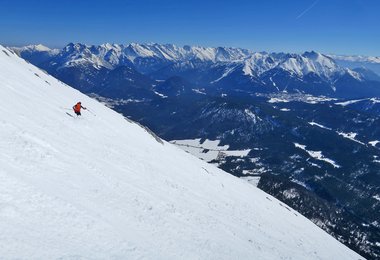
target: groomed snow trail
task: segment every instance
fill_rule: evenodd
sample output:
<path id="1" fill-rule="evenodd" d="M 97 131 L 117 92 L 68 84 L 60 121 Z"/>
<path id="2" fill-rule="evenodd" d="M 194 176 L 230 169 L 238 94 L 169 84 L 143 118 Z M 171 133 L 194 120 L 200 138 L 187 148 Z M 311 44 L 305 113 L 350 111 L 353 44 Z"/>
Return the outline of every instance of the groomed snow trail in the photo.
<path id="1" fill-rule="evenodd" d="M 361 259 L 358 255 L 337 241 L 301 215 L 245 181 L 236 178 L 211 165 L 204 162 L 166 142 L 162 144 L 138 125 L 126 120 L 119 114 L 57 80 L 19 58 L 0 45 L 0 259 Z M 66 113 L 78 100 L 97 115 L 83 111 L 81 119 L 69 117 Z"/>

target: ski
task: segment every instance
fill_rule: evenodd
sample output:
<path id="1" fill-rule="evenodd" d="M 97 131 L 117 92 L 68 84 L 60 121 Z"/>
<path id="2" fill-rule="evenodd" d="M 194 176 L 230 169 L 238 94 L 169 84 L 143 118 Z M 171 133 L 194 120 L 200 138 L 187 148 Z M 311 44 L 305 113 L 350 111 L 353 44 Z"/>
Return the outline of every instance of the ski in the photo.
<path id="1" fill-rule="evenodd" d="M 71 117 L 75 117 L 74 116 L 67 112 L 65 113 Z"/>

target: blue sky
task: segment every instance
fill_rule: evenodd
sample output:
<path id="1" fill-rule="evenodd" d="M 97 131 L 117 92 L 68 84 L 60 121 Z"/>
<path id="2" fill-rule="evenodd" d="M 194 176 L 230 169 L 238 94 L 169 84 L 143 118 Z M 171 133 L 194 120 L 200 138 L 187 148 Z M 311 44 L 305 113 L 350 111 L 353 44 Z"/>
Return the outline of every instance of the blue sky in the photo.
<path id="1" fill-rule="evenodd" d="M 314 50 L 326 53 L 374 55 L 380 56 L 380 0 L 235 0 L 228 1 L 218 0 L 189 0 L 185 1 L 175 0 L 104 0 L 100 1 L 70 0 L 52 1 L 40 0 L 31 1 L 0 0 L 0 44 L 21 46 L 20 45 L 41 43 L 51 47 L 61 47 L 70 42 L 78 42 L 90 44 L 100 44 L 105 42 L 118 43 L 128 43 L 132 42 L 145 43 L 150 42 L 198 45 L 205 46 L 227 46 L 248 48 L 257 51 L 269 51 L 302 52 L 306 50 Z"/>

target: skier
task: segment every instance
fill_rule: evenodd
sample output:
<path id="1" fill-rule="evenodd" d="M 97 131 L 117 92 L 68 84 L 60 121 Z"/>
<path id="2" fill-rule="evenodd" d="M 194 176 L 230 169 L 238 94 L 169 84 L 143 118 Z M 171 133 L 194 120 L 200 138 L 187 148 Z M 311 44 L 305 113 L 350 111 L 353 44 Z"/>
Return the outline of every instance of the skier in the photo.
<path id="1" fill-rule="evenodd" d="M 81 105 L 81 102 L 78 102 L 77 104 L 73 106 L 73 109 L 74 111 L 77 116 L 81 116 L 81 108 L 85 109 L 84 110 L 88 109 L 86 108 Z"/>

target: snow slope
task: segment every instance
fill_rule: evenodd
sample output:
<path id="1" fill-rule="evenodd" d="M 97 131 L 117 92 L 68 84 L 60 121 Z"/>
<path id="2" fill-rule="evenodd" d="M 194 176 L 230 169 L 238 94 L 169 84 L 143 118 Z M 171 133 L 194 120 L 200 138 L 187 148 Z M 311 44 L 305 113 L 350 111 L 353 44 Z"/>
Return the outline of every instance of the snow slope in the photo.
<path id="1" fill-rule="evenodd" d="M 0 166 L 0 259 L 360 259 L 361 257 L 341 244 L 301 215 L 255 187 L 204 162 L 166 142 L 160 143 L 144 129 L 96 101 L 61 83 L 0 46 Z M 79 100 L 93 112 L 83 111 L 83 118 L 73 118 L 67 115 L 68 109 Z"/>

